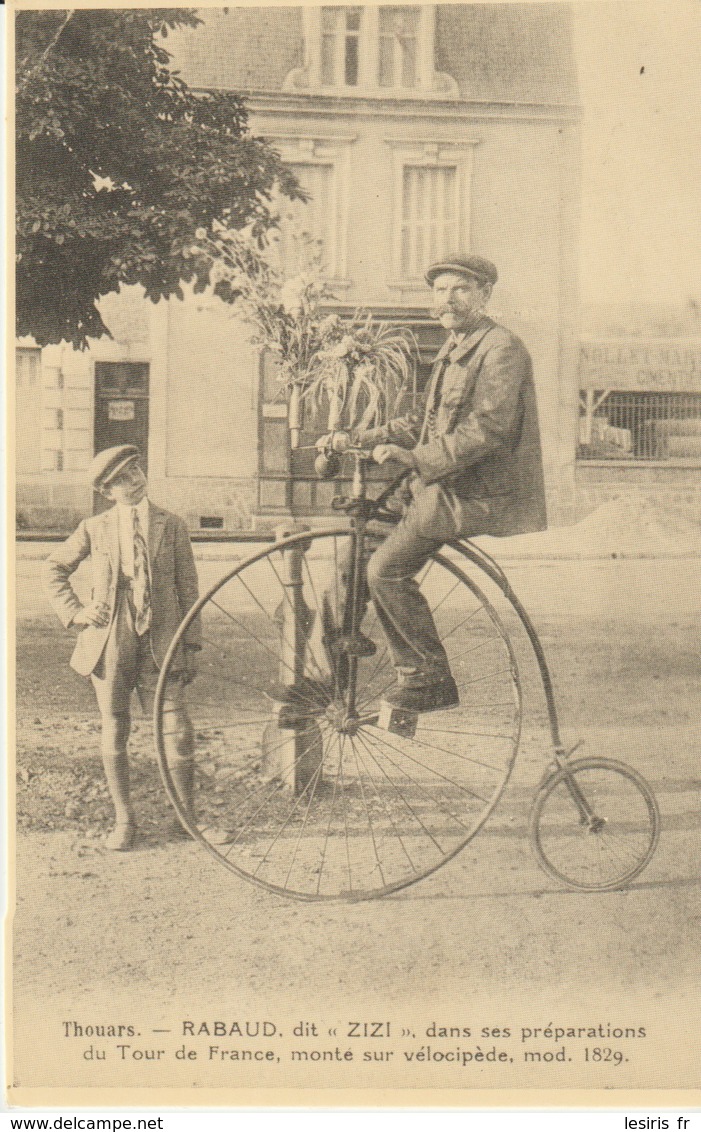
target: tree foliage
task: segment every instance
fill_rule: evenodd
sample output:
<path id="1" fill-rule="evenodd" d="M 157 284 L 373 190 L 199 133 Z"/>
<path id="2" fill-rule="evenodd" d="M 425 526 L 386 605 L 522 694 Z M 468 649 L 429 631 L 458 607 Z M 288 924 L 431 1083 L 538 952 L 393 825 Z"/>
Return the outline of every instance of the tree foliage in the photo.
<path id="1" fill-rule="evenodd" d="M 302 196 L 292 173 L 265 141 L 249 134 L 246 108 L 240 96 L 227 92 L 193 92 L 169 66 L 171 57 L 159 40 L 178 26 L 196 27 L 200 22 L 193 9 L 92 9 L 25 11 L 16 13 L 16 58 L 17 334 L 32 335 L 40 346 L 65 340 L 82 348 L 89 338 L 107 333 L 95 300 L 125 284 L 141 283 L 150 299 L 182 294 L 181 283 L 193 281 L 198 291 L 208 284 L 209 264 L 190 252 L 196 230 L 219 221 L 236 230 L 248 226 L 262 234 L 271 223 L 270 194 L 276 182 L 287 196 Z"/>

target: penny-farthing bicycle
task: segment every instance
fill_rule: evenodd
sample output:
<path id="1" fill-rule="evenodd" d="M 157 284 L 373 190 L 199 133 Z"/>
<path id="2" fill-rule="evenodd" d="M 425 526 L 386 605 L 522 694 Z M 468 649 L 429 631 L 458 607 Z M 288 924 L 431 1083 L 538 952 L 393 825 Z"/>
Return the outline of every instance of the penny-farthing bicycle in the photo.
<path id="1" fill-rule="evenodd" d="M 460 707 L 418 715 L 394 711 L 382 699 L 396 676 L 372 606 L 367 607 L 364 571 L 376 524 L 398 520 L 386 506 L 397 481 L 372 500 L 366 495 L 367 452 L 351 449 L 354 471 L 350 496 L 334 500 L 334 509 L 348 516 L 338 527 L 290 534 L 234 566 L 200 598 L 181 625 L 166 656 L 156 694 L 154 719 L 159 765 L 169 796 L 184 826 L 219 861 L 237 875 L 280 894 L 305 900 L 369 899 L 397 891 L 430 875 L 461 851 L 489 819 L 511 774 L 520 741 L 522 698 L 515 654 L 502 620 L 484 590 L 493 582 L 510 604 L 534 648 L 547 705 L 553 758 L 533 800 L 529 835 L 540 865 L 551 878 L 576 890 L 603 891 L 625 887 L 648 865 L 657 845 L 660 821 L 656 800 L 641 774 L 623 763 L 603 758 L 575 758 L 563 748 L 548 665 L 535 629 L 499 566 L 470 541 L 457 541 L 433 556 L 417 579 L 445 647 L 460 694 Z M 194 618 L 202 618 L 203 645 L 198 676 L 189 693 L 197 760 L 197 827 L 182 808 L 169 773 L 163 746 L 169 718 L 163 710 L 165 686 L 175 668 L 178 644 Z M 230 829 L 228 844 L 211 844 L 206 833 L 212 827 Z M 336 628 L 332 641 L 322 631 L 332 609 Z"/>

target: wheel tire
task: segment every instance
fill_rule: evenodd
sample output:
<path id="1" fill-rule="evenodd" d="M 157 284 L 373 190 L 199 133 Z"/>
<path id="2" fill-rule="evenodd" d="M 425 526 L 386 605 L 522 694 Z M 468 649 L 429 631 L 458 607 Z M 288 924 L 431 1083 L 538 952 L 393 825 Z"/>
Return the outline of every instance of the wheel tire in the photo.
<path id="1" fill-rule="evenodd" d="M 378 646 L 374 656 L 358 658 L 358 710 L 363 722 L 352 735 L 339 729 L 340 688 L 324 693 L 322 683 L 323 647 L 313 644 L 313 634 L 331 593 L 338 608 L 352 535 L 346 528 L 294 535 L 238 564 L 203 595 L 185 618 L 168 651 L 157 689 L 154 719 L 159 766 L 173 806 L 180 811 L 165 757 L 164 692 L 183 637 L 196 617 L 201 617 L 204 638 L 199 677 L 190 694 L 198 771 L 198 829 L 191 830 L 214 857 L 232 872 L 269 890 L 303 900 L 364 900 L 395 892 L 429 875 L 457 854 L 478 832 L 495 806 L 513 768 L 520 735 L 521 695 L 513 648 L 495 610 L 474 581 L 449 558 L 436 554 L 418 579 L 446 648 L 462 701 L 457 709 L 418 717 L 414 736 L 379 728 L 379 706 L 395 676 L 383 634 L 371 604 L 360 628 Z M 287 637 L 303 623 L 313 664 L 297 701 L 276 712 L 268 695 L 281 678 L 280 659 Z M 303 551 L 293 623 L 285 620 L 286 585 L 284 555 Z M 235 834 L 230 844 L 216 844 L 207 838 L 207 827 L 230 826 Z"/>
<path id="2" fill-rule="evenodd" d="M 585 891 L 607 891 L 623 888 L 634 880 L 648 864 L 654 853 L 659 839 L 660 817 L 656 800 L 648 784 L 639 773 L 624 763 L 603 758 L 590 758 L 575 761 L 555 771 L 541 786 L 534 801 L 530 822 L 530 836 L 539 864 L 550 877 L 574 889 Z M 569 785 L 572 780 L 599 820 L 589 823 L 581 814 Z"/>

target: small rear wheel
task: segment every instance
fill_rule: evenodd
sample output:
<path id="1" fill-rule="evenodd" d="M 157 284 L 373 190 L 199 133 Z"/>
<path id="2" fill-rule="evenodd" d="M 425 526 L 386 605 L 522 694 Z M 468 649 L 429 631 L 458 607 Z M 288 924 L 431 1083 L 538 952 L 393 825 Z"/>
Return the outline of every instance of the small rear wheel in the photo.
<path id="1" fill-rule="evenodd" d="M 531 815 L 530 835 L 539 864 L 550 877 L 572 888 L 584 891 L 605 891 L 623 888 L 642 872 L 652 858 L 659 839 L 660 817 L 657 804 L 649 785 L 639 773 L 622 762 L 600 758 L 590 758 L 575 761 L 555 771 L 541 786 L 535 799 Z"/>

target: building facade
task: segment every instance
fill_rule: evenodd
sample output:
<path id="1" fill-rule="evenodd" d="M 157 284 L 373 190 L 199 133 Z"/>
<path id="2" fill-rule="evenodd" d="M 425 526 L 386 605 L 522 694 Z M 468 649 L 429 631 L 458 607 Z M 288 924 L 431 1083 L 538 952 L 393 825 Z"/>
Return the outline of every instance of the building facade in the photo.
<path id="1" fill-rule="evenodd" d="M 579 112 L 568 9 L 564 4 L 503 4 L 230 8 L 201 10 L 203 25 L 169 37 L 168 46 L 184 79 L 193 87 L 232 89 L 246 94 L 253 132 L 271 140 L 310 195 L 309 204 L 289 206 L 307 232 L 323 243 L 325 266 L 339 311 L 368 307 L 379 317 L 412 327 L 421 346 L 416 385 L 424 382 L 442 335 L 430 319 L 423 273 L 428 263 L 456 249 L 483 254 L 498 264 L 500 278 L 491 302 L 491 312 L 524 339 L 534 359 L 551 522 L 569 522 L 575 517 L 575 455 L 578 441 L 577 236 L 579 198 Z M 304 452 L 290 452 L 285 403 L 280 400 L 273 367 L 248 342 L 246 328 L 224 304 L 205 295 L 151 305 L 134 288 L 106 298 L 101 308 L 113 335 L 81 355 L 64 346 L 35 351 L 30 343 L 20 343 L 17 370 L 19 519 L 28 526 L 68 526 L 95 505 L 81 478 L 95 450 L 127 439 L 145 449 L 153 499 L 185 515 L 192 529 L 238 529 L 286 515 L 320 514 L 328 509 L 334 485 L 316 483 Z"/>

